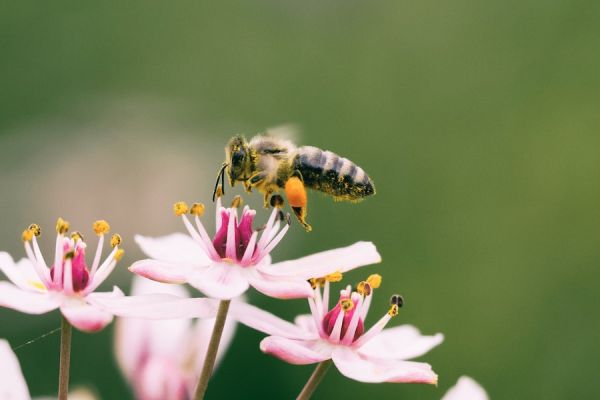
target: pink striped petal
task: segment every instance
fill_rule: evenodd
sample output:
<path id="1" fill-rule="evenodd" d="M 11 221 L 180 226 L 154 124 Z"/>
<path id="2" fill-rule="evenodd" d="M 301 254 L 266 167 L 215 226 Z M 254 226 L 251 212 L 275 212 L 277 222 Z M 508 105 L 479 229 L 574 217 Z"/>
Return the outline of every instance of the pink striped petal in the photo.
<path id="1" fill-rule="evenodd" d="M 296 326 L 298 326 L 301 330 L 317 337 L 319 335 L 317 327 L 315 324 L 315 319 L 312 314 L 303 314 L 296 317 L 294 321 Z"/>
<path id="2" fill-rule="evenodd" d="M 113 315 L 110 313 L 94 305 L 89 304 L 80 299 L 71 298 L 61 306 L 61 311 L 63 315 L 69 322 L 72 325 L 78 329 L 85 332 L 97 332 L 101 330 L 113 320 Z"/>
<path id="3" fill-rule="evenodd" d="M 0 269 L 9 280 L 21 289 L 42 292 L 46 291 L 45 287 L 39 278 L 31 262 L 28 258 L 22 258 L 19 262 L 15 263 L 10 255 L 5 252 L 0 252 Z"/>
<path id="4" fill-rule="evenodd" d="M 307 281 L 302 279 L 287 279 L 279 277 L 274 277 L 262 274 L 255 269 L 249 271 L 245 271 L 249 282 L 255 289 L 268 296 L 280 299 L 308 298 L 313 297 L 314 292 Z"/>
<path id="5" fill-rule="evenodd" d="M 318 334 L 302 330 L 299 326 L 295 325 L 259 308 L 241 301 L 235 301 L 231 303 L 230 312 L 231 316 L 240 322 L 254 329 L 269 335 L 274 335 L 292 339 L 303 339 L 308 340 L 317 338 Z"/>
<path id="6" fill-rule="evenodd" d="M 476 381 L 471 378 L 466 376 L 461 376 L 458 380 L 456 385 L 449 389 L 442 399 L 443 400 L 490 400 L 486 392 Z"/>
<path id="7" fill-rule="evenodd" d="M 20 367 L 19 361 L 7 341 L 2 339 L 0 342 L 0 399 L 15 400 L 29 400 L 30 398 L 29 391 Z"/>
<path id="8" fill-rule="evenodd" d="M 201 245 L 195 241 L 188 235 L 181 233 L 174 233 L 169 235 L 158 237 L 149 237 L 138 235 L 135 236 L 135 240 L 145 254 L 150 258 L 171 263 L 181 263 L 202 266 L 207 266 L 211 261 Z"/>
<path id="9" fill-rule="evenodd" d="M 190 276 L 188 283 L 209 297 L 216 299 L 230 299 L 238 297 L 244 293 L 249 287 L 248 281 L 243 275 L 240 267 L 231 264 L 221 263 L 216 263 L 201 271 L 195 273 Z"/>
<path id="10" fill-rule="evenodd" d="M 344 272 L 363 266 L 381 262 L 381 257 L 372 242 L 358 242 L 350 246 L 322 252 L 294 260 L 277 263 L 262 267 L 261 272 L 276 276 L 283 276 L 304 279 L 308 279 L 316 277 L 322 277 L 337 271 Z"/>
<path id="11" fill-rule="evenodd" d="M 407 361 L 400 361 L 369 358 L 362 356 L 352 348 L 342 346 L 338 346 L 333 350 L 332 357 L 333 361 L 340 372 L 347 377 L 357 381 L 369 383 L 391 382 L 404 383 L 420 383 L 437 384 L 437 376 L 432 370 L 430 364 Z"/>
<path id="12" fill-rule="evenodd" d="M 118 297 L 104 296 L 100 293 L 92 293 L 85 298 L 91 304 L 109 313 L 122 317 L 126 317 L 150 319 L 204 318 L 208 318 L 216 316 L 217 302 L 211 299 L 203 298 L 183 298 L 168 294 L 147 294 L 143 295 Z"/>
<path id="13" fill-rule="evenodd" d="M 317 363 L 331 358 L 331 346 L 320 340 L 312 341 L 296 340 L 275 336 L 269 336 L 262 340 L 260 344 L 260 348 L 264 353 L 272 355 L 291 364 L 300 365 Z"/>
<path id="14" fill-rule="evenodd" d="M 42 314 L 53 310 L 59 307 L 61 302 L 60 296 L 54 293 L 40 293 L 23 290 L 12 284 L 4 281 L 5 282 L 0 282 L 0 306 L 10 308 L 20 312 L 31 314 Z"/>
<path id="15" fill-rule="evenodd" d="M 149 259 L 137 261 L 129 267 L 129 270 L 134 273 L 143 277 L 156 281 L 166 283 L 183 283 L 187 282 L 188 277 L 193 269 L 192 267 L 176 263 L 171 263 Z"/>
<path id="16" fill-rule="evenodd" d="M 410 325 L 404 325 L 385 329 L 378 334 L 358 349 L 360 354 L 371 357 L 401 360 L 407 360 L 421 356 L 440 344 L 445 337 L 440 333 L 430 336 L 422 335 L 418 329 Z"/>

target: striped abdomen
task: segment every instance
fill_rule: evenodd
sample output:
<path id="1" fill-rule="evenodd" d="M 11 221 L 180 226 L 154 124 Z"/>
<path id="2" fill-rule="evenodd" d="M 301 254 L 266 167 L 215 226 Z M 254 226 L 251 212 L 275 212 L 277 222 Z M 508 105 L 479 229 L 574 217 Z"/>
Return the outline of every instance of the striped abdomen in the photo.
<path id="1" fill-rule="evenodd" d="M 318 190 L 331 195 L 341 200 L 359 200 L 375 193 L 374 185 L 364 170 L 351 161 L 336 154 L 329 151 L 324 151 L 318 148 L 311 146 L 299 147 L 294 162 L 294 169 L 299 170 L 306 186 L 312 189 Z"/>

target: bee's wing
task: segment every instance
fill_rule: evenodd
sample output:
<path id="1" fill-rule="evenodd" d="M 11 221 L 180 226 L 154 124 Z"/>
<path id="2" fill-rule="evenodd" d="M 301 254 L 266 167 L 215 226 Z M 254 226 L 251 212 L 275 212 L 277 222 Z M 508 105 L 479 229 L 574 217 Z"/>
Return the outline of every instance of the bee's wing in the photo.
<path id="1" fill-rule="evenodd" d="M 299 125 L 294 123 L 287 123 L 271 127 L 266 129 L 265 135 L 270 136 L 289 141 L 293 143 L 300 143 L 301 141 L 302 131 Z"/>

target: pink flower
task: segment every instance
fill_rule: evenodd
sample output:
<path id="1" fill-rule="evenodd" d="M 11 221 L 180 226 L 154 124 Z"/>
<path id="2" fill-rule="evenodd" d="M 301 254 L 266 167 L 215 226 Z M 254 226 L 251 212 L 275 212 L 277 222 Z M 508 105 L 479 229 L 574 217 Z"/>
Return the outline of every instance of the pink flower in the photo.
<path id="1" fill-rule="evenodd" d="M 173 283 L 188 283 L 212 298 L 226 300 L 240 296 L 251 286 L 269 296 L 283 299 L 313 296 L 313 292 L 306 280 L 312 276 L 323 276 L 340 269 L 339 265 L 346 265 L 346 270 L 382 261 L 372 242 L 358 242 L 351 246 L 319 253 L 292 261 L 271 264 L 270 253 L 281 240 L 289 228 L 289 222 L 281 228 L 281 210 L 274 208 L 265 226 L 260 230 L 254 229 L 253 224 L 256 212 L 246 206 L 239 217 L 237 207 L 223 208 L 219 198 L 216 209 L 216 233 L 211 240 L 199 217 L 204 211 L 204 205 L 195 204 L 190 208 L 183 202 L 176 203 L 174 207 L 176 215 L 181 216 L 190 236 L 178 233 L 156 238 L 136 236 L 136 241 L 147 255 L 152 258 L 135 262 L 130 268 L 132 272 L 160 282 Z M 189 209 L 195 217 L 195 227 L 186 216 Z"/>
<path id="2" fill-rule="evenodd" d="M 424 354 L 442 342 L 444 335 L 424 336 L 414 327 L 407 325 L 384 329 L 389 320 L 398 313 L 398 307 L 402 305 L 402 298 L 396 295 L 392 297 L 390 309 L 373 327 L 365 331 L 364 324 L 371 302 L 373 289 L 379 286 L 382 278 L 378 275 L 371 275 L 367 280 L 360 283 L 354 292 L 350 286 L 340 292 L 339 300 L 332 309 L 328 310 L 329 282 L 341 279 L 340 275 L 332 275 L 324 278 L 312 280 L 316 297 L 308 299 L 312 315 L 302 315 L 297 317 L 294 325 L 267 312 L 247 304 L 235 304 L 232 308 L 232 315 L 241 322 L 253 328 L 271 335 L 261 341 L 260 347 L 263 352 L 273 355 L 291 364 L 310 364 L 332 359 L 338 370 L 347 377 L 362 382 L 408 382 L 437 384 L 437 376 L 427 363 L 404 361 Z M 322 294 L 320 286 L 324 287 Z"/>
<path id="3" fill-rule="evenodd" d="M 215 319 L 201 319 L 193 323 L 188 319 L 158 321 L 130 318 L 121 318 L 117 320 L 115 341 L 117 360 L 123 373 L 133 388 L 137 399 L 144 400 L 181 400 L 191 398 L 202 366 Z M 189 297 L 187 291 L 179 285 L 162 284 L 138 277 L 135 277 L 132 289 L 133 296 L 154 293 L 162 293 L 182 297 Z M 232 339 L 235 328 L 235 320 L 228 320 L 225 325 L 217 360 L 221 358 Z"/>
<path id="4" fill-rule="evenodd" d="M 8 342 L 4 339 L 0 339 L 0 399 L 15 400 L 29 400 L 30 396 L 27 385 L 24 378 L 17 358 L 13 352 Z"/>
<path id="5" fill-rule="evenodd" d="M 5 400 L 32 400 L 18 360 L 7 341 L 0 338 L 0 399 Z M 93 400 L 94 396 L 87 389 L 77 389 L 69 393 L 69 400 Z M 36 400 L 53 399 L 50 397 L 37 397 Z"/>
<path id="6" fill-rule="evenodd" d="M 29 314 L 43 314 L 59 308 L 66 319 L 79 330 L 90 332 L 99 331 L 112 321 L 113 315 L 117 312 L 121 315 L 133 315 L 144 318 L 186 318 L 214 315 L 214 307 L 209 304 L 203 305 L 201 309 L 197 303 L 203 299 L 183 299 L 173 296 L 149 296 L 137 299 L 125 298 L 120 290 L 115 287 L 113 292 L 93 293 L 113 270 L 124 252 L 120 247 L 121 239 L 119 235 L 113 235 L 110 241 L 113 249 L 104 261 L 100 263 L 105 234 L 109 232 L 109 225 L 104 221 L 94 222 L 94 231 L 100 237 L 92 265 L 88 267 L 85 255 L 87 247 L 81 234 L 75 232 L 69 237 L 65 236 L 70 224 L 59 217 L 57 224 L 56 250 L 50 269 L 43 256 L 37 242 L 37 238 L 41 233 L 40 227 L 34 223 L 24 232 L 23 237 L 27 258 L 22 259 L 16 264 L 8 253 L 0 251 L 0 269 L 12 283 L 0 281 L 0 306 L 11 308 Z"/>
<path id="7" fill-rule="evenodd" d="M 461 376 L 458 380 L 456 385 L 449 389 L 442 399 L 443 400 L 489 400 L 488 396 L 484 389 L 474 380 L 472 378 L 465 376 Z"/>

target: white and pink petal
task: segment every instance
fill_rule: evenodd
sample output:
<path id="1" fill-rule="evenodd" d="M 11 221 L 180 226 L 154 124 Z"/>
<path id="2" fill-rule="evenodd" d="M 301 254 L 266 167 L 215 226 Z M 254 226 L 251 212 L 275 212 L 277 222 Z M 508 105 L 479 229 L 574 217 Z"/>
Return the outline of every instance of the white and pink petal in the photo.
<path id="1" fill-rule="evenodd" d="M 226 263 L 216 263 L 200 271 L 196 271 L 188 278 L 188 283 L 209 297 L 214 299 L 227 300 L 238 297 L 244 293 L 249 287 L 249 282 L 242 272 L 240 267 Z"/>
<path id="2" fill-rule="evenodd" d="M 0 306 L 10 308 L 20 312 L 31 314 L 41 314 L 49 312 L 59 307 L 62 301 L 60 295 L 51 292 L 43 293 L 35 292 L 24 290 L 8 282 L 4 281 L 0 283 Z"/>
<path id="3" fill-rule="evenodd" d="M 346 247 L 321 252 L 294 260 L 272 264 L 261 269 L 262 272 L 270 275 L 301 279 L 308 279 L 318 277 L 322 277 L 338 271 L 345 272 L 359 267 L 381 262 L 381 257 L 373 243 L 369 242 L 358 242 L 354 244 Z"/>
<path id="4" fill-rule="evenodd" d="M 6 340 L 2 339 L 0 341 L 0 399 L 15 400 L 29 400 L 30 398 L 29 391 L 20 367 L 19 361 Z"/>
<path id="5" fill-rule="evenodd" d="M 442 400 L 490 400 L 486 392 L 481 385 L 480 385 L 473 379 L 467 376 L 461 376 L 458 380 L 455 386 L 454 386 L 447 391 Z"/>
<path id="6" fill-rule="evenodd" d="M 409 325 L 404 325 L 385 329 L 368 341 L 358 349 L 358 352 L 364 356 L 371 357 L 401 360 L 407 360 L 421 356 L 440 344 L 444 340 L 444 336 L 440 333 L 430 336 L 422 335 L 416 327 Z"/>
<path id="7" fill-rule="evenodd" d="M 400 361 L 385 359 L 377 359 L 363 356 L 351 348 L 343 346 L 337 346 L 332 353 L 332 360 L 338 369 L 344 376 L 357 381 L 369 383 L 394 382 L 399 383 L 420 383 L 437 384 L 438 377 L 432 370 L 430 364 L 408 361 Z"/>
<path id="8" fill-rule="evenodd" d="M 158 282 L 167 283 L 186 283 L 195 268 L 187 264 L 173 263 L 151 259 L 145 259 L 137 261 L 129 267 L 130 271 L 138 275 Z"/>
<path id="9" fill-rule="evenodd" d="M 275 315 L 254 306 L 241 301 L 234 301 L 231 305 L 229 314 L 239 322 L 254 329 L 269 335 L 281 336 L 286 338 L 308 340 L 316 339 L 318 335 L 312 332 L 307 332 L 298 326 L 280 318 Z"/>
<path id="10" fill-rule="evenodd" d="M 318 340 L 301 340 L 289 339 L 277 336 L 269 336 L 262 340 L 260 344 L 260 348 L 264 353 L 272 355 L 286 362 L 297 365 L 301 365 L 317 363 L 331 358 L 332 347 L 324 341 Z"/>
<path id="11" fill-rule="evenodd" d="M 61 306 L 61 312 L 71 325 L 80 330 L 86 332 L 98 332 L 113 321 L 113 314 L 106 311 L 94 305 L 86 303 L 83 299 L 69 298 Z"/>
<path id="12" fill-rule="evenodd" d="M 314 292 L 307 281 L 302 279 L 290 279 L 279 277 L 275 277 L 264 274 L 255 269 L 250 269 L 244 272 L 249 282 L 256 290 L 270 297 L 281 299 L 308 298 L 313 296 Z"/>
<path id="13" fill-rule="evenodd" d="M 149 237 L 138 235 L 135 236 L 135 240 L 145 254 L 150 258 L 171 263 L 180 263 L 201 266 L 207 266 L 212 262 L 200 244 L 193 239 L 188 235 L 181 233 L 174 233 L 169 235 L 158 237 Z"/>

